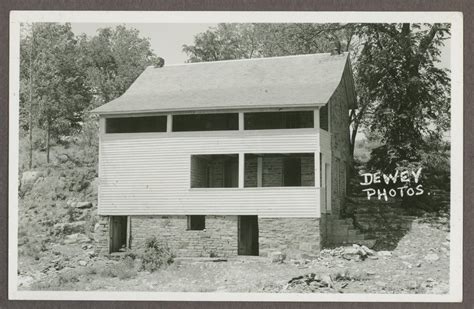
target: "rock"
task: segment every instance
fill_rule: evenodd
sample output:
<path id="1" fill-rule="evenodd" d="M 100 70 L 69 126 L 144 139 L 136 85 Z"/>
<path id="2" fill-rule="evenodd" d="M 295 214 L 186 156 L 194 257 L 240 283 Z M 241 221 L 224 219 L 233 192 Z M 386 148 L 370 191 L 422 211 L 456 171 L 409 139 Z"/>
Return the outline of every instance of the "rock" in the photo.
<path id="1" fill-rule="evenodd" d="M 407 284 L 407 287 L 410 289 L 415 289 L 419 287 L 419 285 L 416 281 L 412 280 L 411 282 L 410 280 Z"/>
<path id="2" fill-rule="evenodd" d="M 76 233 L 76 234 L 67 235 L 65 238 L 64 242 L 65 244 L 82 243 L 90 242 L 91 240 L 85 235 L 80 233 Z"/>
<path id="3" fill-rule="evenodd" d="M 277 251 L 269 254 L 270 259 L 272 263 L 281 263 L 286 259 L 286 255 L 284 253 Z"/>
<path id="4" fill-rule="evenodd" d="M 55 235 L 63 234 L 68 235 L 76 233 L 83 233 L 85 230 L 86 222 L 84 221 L 78 221 L 74 222 L 60 223 L 54 225 L 53 228 Z"/>
<path id="5" fill-rule="evenodd" d="M 450 234 L 447 234 L 446 239 L 446 241 L 450 241 Z"/>
<path id="6" fill-rule="evenodd" d="M 392 252 L 390 251 L 379 251 L 377 253 L 379 256 L 383 256 L 387 257 L 392 255 Z"/>
<path id="7" fill-rule="evenodd" d="M 361 248 L 366 254 L 367 255 L 374 255 L 375 253 L 376 252 L 364 245 L 362 245 Z"/>
<path id="8" fill-rule="evenodd" d="M 83 260 L 79 260 L 81 261 L 78 261 L 78 264 L 81 266 L 86 266 L 87 264 L 87 262 Z"/>
<path id="9" fill-rule="evenodd" d="M 427 254 L 424 258 L 425 260 L 433 262 L 439 260 L 439 256 L 438 255 L 434 253 L 429 253 L 431 254 Z"/>
<path id="10" fill-rule="evenodd" d="M 414 266 L 418 267 L 421 267 L 422 263 L 421 262 L 416 262 L 418 263 Z"/>
<path id="11" fill-rule="evenodd" d="M 75 203 L 73 207 L 80 209 L 88 209 L 93 207 L 91 206 L 93 206 L 91 202 L 78 202 L 76 203 Z"/>
<path id="12" fill-rule="evenodd" d="M 376 273 L 376 272 L 372 270 L 368 270 L 366 273 L 368 274 L 366 275 L 375 275 Z"/>

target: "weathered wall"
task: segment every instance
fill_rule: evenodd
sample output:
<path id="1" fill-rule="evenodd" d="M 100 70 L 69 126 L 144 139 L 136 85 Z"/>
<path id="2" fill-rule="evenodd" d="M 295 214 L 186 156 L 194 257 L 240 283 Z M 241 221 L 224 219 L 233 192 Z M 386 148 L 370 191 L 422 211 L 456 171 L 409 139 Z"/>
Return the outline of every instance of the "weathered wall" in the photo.
<path id="1" fill-rule="evenodd" d="M 352 98 L 347 94 L 351 93 L 350 85 L 347 78 L 348 77 L 344 76 L 339 86 L 334 93 L 329 102 L 330 118 L 331 148 L 332 159 L 331 160 L 331 191 L 332 213 L 336 215 L 340 213 L 346 193 L 345 186 L 347 177 L 349 170 L 349 164 L 352 162 L 350 150 L 349 111 L 349 98 Z M 345 73 L 346 76 L 350 71 L 347 66 Z"/>
<path id="2" fill-rule="evenodd" d="M 136 248 L 143 247 L 146 239 L 151 236 L 155 236 L 167 243 L 172 251 L 178 256 L 203 257 L 216 256 L 221 257 L 237 255 L 237 216 L 206 216 L 205 226 L 205 230 L 187 230 L 187 216 L 131 216 L 131 249 Z"/>
<path id="3" fill-rule="evenodd" d="M 320 218 L 258 218 L 259 232 L 259 255 L 266 256 L 272 252 L 278 251 L 286 254 L 288 258 L 299 258 L 303 254 L 315 255 L 319 252 L 321 247 L 320 226 Z"/>

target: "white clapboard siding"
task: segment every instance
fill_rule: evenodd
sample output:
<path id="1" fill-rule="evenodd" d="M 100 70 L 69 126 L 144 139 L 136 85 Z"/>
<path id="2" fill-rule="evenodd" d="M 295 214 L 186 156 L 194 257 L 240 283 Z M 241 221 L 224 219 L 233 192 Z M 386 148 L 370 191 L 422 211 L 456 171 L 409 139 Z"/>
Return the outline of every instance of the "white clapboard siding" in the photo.
<path id="1" fill-rule="evenodd" d="M 99 215 L 171 215 L 175 214 L 188 215 L 196 214 L 219 215 L 254 215 L 276 217 L 320 217 L 320 189 L 315 187 L 249 188 L 190 188 L 190 167 L 192 154 L 274 153 L 284 153 L 319 152 L 318 129 L 295 129 L 293 130 L 280 130 L 197 132 L 110 134 L 101 134 L 99 170 L 100 177 L 99 198 Z"/>

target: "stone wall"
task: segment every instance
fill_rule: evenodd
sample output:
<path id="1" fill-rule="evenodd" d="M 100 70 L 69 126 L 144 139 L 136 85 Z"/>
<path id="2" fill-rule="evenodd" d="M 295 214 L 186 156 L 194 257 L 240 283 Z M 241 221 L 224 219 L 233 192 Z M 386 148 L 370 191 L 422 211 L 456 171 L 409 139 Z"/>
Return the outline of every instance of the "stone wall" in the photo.
<path id="1" fill-rule="evenodd" d="M 352 162 L 350 150 L 349 125 L 349 103 L 346 94 L 346 88 L 345 79 L 342 79 L 341 83 L 332 96 L 328 104 L 330 104 L 330 122 L 331 144 L 331 152 L 332 156 L 331 163 L 331 196 L 332 210 L 333 214 L 339 215 L 341 211 L 345 197 L 346 191 L 344 187 L 346 183 L 345 179 L 349 172 L 349 164 Z"/>
<path id="2" fill-rule="evenodd" d="M 266 256 L 273 252 L 278 251 L 284 253 L 289 258 L 300 258 L 303 254 L 312 255 L 319 253 L 321 247 L 320 226 L 320 219 L 316 218 L 262 218 L 258 217 L 259 233 L 259 255 Z"/>
<path id="3" fill-rule="evenodd" d="M 283 185 L 283 174 L 284 156 L 265 156 L 264 154 L 262 161 L 262 187 L 278 187 Z M 302 186 L 314 186 L 314 156 L 301 156 L 301 182 Z M 257 187 L 257 156 L 246 156 L 245 165 L 245 172 L 244 187 Z"/>
<path id="4" fill-rule="evenodd" d="M 154 236 L 167 243 L 170 248 L 177 256 L 186 257 L 229 257 L 238 255 L 238 216 L 217 216 L 211 215 L 206 217 L 205 230 L 187 230 L 187 216 L 131 216 L 130 223 L 130 243 L 131 249 L 143 248 L 147 238 Z M 321 249 L 320 219 L 316 218 L 264 218 L 258 217 L 259 241 L 259 256 L 267 256 L 273 252 L 282 252 L 289 258 L 299 258 L 303 255 L 316 255 Z M 109 247 L 108 243 L 109 239 L 108 234 L 109 222 L 108 217 L 102 216 L 96 228 L 96 241 L 100 254 L 108 254 Z"/>
<path id="5" fill-rule="evenodd" d="M 238 231 L 237 216 L 205 216 L 205 230 L 187 230 L 187 216 L 131 216 L 131 248 L 138 248 L 144 246 L 145 240 L 151 236 L 155 236 L 159 239 L 167 243 L 172 251 L 178 256 L 203 257 L 215 256 L 220 257 L 233 256 L 237 255 L 237 243 Z"/>

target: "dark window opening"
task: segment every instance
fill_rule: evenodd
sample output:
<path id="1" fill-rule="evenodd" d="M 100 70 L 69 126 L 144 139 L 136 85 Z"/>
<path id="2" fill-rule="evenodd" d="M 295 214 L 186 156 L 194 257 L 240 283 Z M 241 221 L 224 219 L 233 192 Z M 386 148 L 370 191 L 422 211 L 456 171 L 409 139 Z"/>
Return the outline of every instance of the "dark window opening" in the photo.
<path id="1" fill-rule="evenodd" d="M 179 132 L 188 131 L 203 131 L 226 130 L 238 130 L 238 113 L 218 113 L 216 114 L 197 114 L 175 115 L 173 117 L 173 131 Z"/>
<path id="2" fill-rule="evenodd" d="M 106 118 L 106 133 L 129 133 L 152 132 L 166 132 L 167 122 L 167 116 L 148 116 L 146 117 L 133 117 L 111 118 Z"/>
<path id="3" fill-rule="evenodd" d="M 205 228 L 205 216 L 203 215 L 191 215 L 187 216 L 187 229 L 190 230 L 204 230 Z"/>
<path id="4" fill-rule="evenodd" d="M 301 159 L 299 158 L 285 158 L 283 166 L 283 186 L 301 186 Z"/>
<path id="5" fill-rule="evenodd" d="M 244 187 L 274 187 L 297 186 L 315 186 L 315 160 L 314 153 L 264 153 L 262 154 L 245 154 L 244 177 Z"/>
<path id="6" fill-rule="evenodd" d="M 313 128 L 314 124 L 313 111 L 296 111 L 292 112 L 268 112 L 246 113 L 244 115 L 244 124 L 245 130 L 277 129 L 285 129 L 308 128 Z"/>
<path id="7" fill-rule="evenodd" d="M 238 154 L 225 154 L 223 155 L 191 155 L 191 188 L 211 188 L 234 187 L 238 187 Z"/>
<path id="8" fill-rule="evenodd" d="M 322 106 L 319 111 L 320 121 L 320 129 L 322 129 L 326 131 L 329 131 L 329 125 L 328 108 L 328 104 L 327 104 L 323 106 Z"/>

